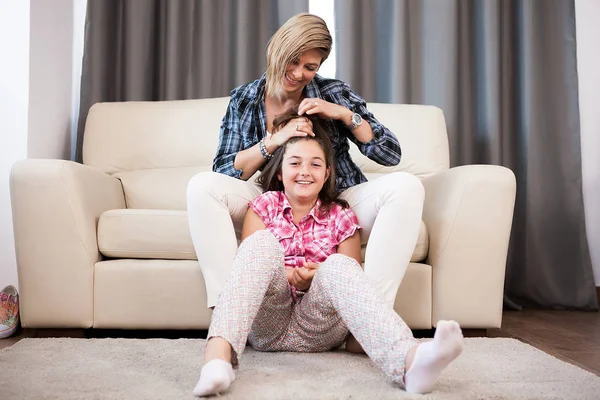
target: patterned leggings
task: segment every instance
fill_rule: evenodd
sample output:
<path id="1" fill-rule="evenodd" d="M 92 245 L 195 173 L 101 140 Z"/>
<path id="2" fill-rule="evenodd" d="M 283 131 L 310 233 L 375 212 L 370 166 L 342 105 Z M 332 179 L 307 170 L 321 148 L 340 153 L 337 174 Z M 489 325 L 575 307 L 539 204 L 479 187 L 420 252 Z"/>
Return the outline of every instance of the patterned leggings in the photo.
<path id="1" fill-rule="evenodd" d="M 208 337 L 222 337 L 232 345 L 232 363 L 235 368 L 247 342 L 257 351 L 321 352 L 327 351 L 342 345 L 350 331 L 371 359 L 395 383 L 404 386 L 405 358 L 409 350 L 417 344 L 410 329 L 385 301 L 364 274 L 359 264 L 353 259 L 340 254 L 331 255 L 318 269 L 306 294 L 297 302 L 293 301 L 284 265 L 283 247 L 269 231 L 258 231 L 242 242 L 235 257 L 231 274 L 219 298 L 213 313 Z"/>

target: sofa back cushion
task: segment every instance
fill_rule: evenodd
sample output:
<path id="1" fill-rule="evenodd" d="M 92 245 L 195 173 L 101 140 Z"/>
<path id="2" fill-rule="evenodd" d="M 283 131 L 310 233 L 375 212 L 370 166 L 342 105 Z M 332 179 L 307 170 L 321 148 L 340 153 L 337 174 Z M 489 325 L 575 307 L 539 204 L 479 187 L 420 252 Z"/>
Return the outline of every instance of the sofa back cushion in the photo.
<path id="1" fill-rule="evenodd" d="M 228 97 L 210 99 L 152 102 L 129 102 L 97 103 L 90 109 L 86 122 L 83 150 L 83 163 L 111 174 L 147 170 L 186 167 L 210 170 L 216 152 L 221 121 L 229 101 Z M 403 154 L 401 164 L 395 167 L 382 167 L 363 156 L 353 144 L 350 153 L 361 169 L 368 174 L 377 174 L 395 171 L 407 171 L 421 177 L 449 168 L 449 149 L 445 123 L 442 111 L 432 106 L 372 103 L 367 106 L 380 121 L 399 137 Z"/>
<path id="2" fill-rule="evenodd" d="M 378 120 L 398 137 L 402 151 L 402 157 L 399 166 L 385 167 L 378 164 L 364 156 L 352 142 L 350 152 L 354 161 L 368 177 L 390 172 L 403 171 L 411 173 L 422 178 L 449 168 L 449 147 L 445 121 L 442 110 L 433 106 L 397 104 L 369 103 L 368 107 Z"/>
<path id="3" fill-rule="evenodd" d="M 217 146 L 221 120 L 225 113 L 230 98 L 220 98 L 193 100 L 150 102 L 128 102 L 98 103 L 91 107 L 86 122 L 83 149 L 83 163 L 110 174 L 150 169 L 158 169 L 184 167 L 202 167 L 206 170 L 210 170 Z"/>

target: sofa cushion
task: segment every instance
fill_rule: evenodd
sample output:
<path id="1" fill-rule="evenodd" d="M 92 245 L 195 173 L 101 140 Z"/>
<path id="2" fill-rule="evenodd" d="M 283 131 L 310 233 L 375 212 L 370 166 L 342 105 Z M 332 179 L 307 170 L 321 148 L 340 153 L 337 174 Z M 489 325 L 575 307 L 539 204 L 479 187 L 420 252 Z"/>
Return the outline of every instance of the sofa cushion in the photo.
<path id="1" fill-rule="evenodd" d="M 210 167 L 182 167 L 178 168 L 151 169 L 117 173 L 113 175 L 121 180 L 126 201 L 127 208 L 134 209 L 187 210 L 186 206 L 187 202 L 186 197 L 187 185 L 189 181 L 195 174 L 205 171 L 210 171 Z"/>
<path id="2" fill-rule="evenodd" d="M 202 166 L 210 168 L 217 149 L 221 122 L 227 108 L 229 97 L 219 98 L 153 102 L 107 102 L 94 104 L 89 111 L 86 121 L 83 149 L 83 163 L 110 174 L 120 172 L 152 169 Z M 363 172 L 381 172 L 404 171 L 424 177 L 449 168 L 449 146 L 443 112 L 438 107 L 423 105 L 368 103 L 369 110 L 397 136 L 402 146 L 402 159 L 400 165 L 392 167 L 382 167 L 363 156 L 355 146 L 351 145 L 351 155 Z"/>
<path id="3" fill-rule="evenodd" d="M 104 256 L 117 258 L 164 259 L 178 259 L 193 260 L 197 259 L 190 235 L 186 211 L 174 210 L 122 209 L 105 211 L 100 217 L 98 227 L 98 246 L 100 251 Z M 426 259 L 429 242 L 426 226 L 422 223 L 416 248 L 411 259 L 412 263 Z M 363 245 L 361 254 L 364 261 L 365 244 Z"/>
<path id="4" fill-rule="evenodd" d="M 229 101 L 228 97 L 218 98 L 173 101 L 121 102 L 112 102 L 96 103 L 90 108 L 86 121 L 83 148 L 83 163 L 110 174 L 126 171 L 135 171 L 147 169 L 204 166 L 210 168 L 217 148 L 221 121 L 226 111 Z"/>
<path id="5" fill-rule="evenodd" d="M 400 164 L 396 166 L 386 167 L 378 164 L 364 156 L 353 143 L 350 143 L 350 153 L 353 160 L 366 175 L 373 173 L 386 173 L 402 171 L 411 173 L 421 178 L 429 176 L 449 168 L 449 146 L 444 116 L 442 110 L 434 106 L 420 105 L 401 105 L 377 103 L 368 103 L 369 109 L 377 118 L 383 124 L 398 137 L 402 151 L 402 156 Z"/>
<path id="6" fill-rule="evenodd" d="M 98 227 L 98 247 L 103 256 L 119 258 L 169 259 L 176 259 L 195 260 L 196 256 L 192 243 L 188 224 L 187 211 L 169 210 L 118 209 L 105 212 L 100 216 Z"/>

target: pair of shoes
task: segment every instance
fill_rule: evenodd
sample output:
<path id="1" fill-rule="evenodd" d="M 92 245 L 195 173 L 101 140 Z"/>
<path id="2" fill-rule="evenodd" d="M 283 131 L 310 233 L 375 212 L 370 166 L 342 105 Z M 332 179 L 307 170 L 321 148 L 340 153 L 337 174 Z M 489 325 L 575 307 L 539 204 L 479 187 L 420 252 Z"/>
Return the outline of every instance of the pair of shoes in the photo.
<path id="1" fill-rule="evenodd" d="M 0 339 L 9 337 L 15 332 L 18 326 L 19 318 L 19 311 L 18 292 L 14 286 L 6 286 L 0 293 Z"/>

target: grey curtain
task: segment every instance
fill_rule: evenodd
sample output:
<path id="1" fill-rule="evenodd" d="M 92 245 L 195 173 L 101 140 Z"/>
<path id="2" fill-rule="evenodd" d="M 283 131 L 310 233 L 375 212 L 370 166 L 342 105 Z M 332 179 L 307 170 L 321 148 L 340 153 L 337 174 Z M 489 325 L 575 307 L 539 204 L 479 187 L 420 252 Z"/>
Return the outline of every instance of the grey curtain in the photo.
<path id="1" fill-rule="evenodd" d="M 81 162 L 83 130 L 89 108 L 96 102 L 141 100 L 150 101 L 216 97 L 227 96 L 234 87 L 259 78 L 266 68 L 266 45 L 271 35 L 290 17 L 300 12 L 308 11 L 308 0 L 89 0 L 87 4 L 76 159 Z"/>
<path id="2" fill-rule="evenodd" d="M 566 0 L 335 0 L 338 78 L 346 81 L 369 101 L 399 103 L 431 104 L 442 108 L 447 120 L 453 166 L 477 163 L 503 165 L 513 169 L 517 178 L 517 195 L 505 284 L 505 304 L 517 308 L 526 307 L 598 309 L 586 233 L 582 193 L 574 1 Z"/>

